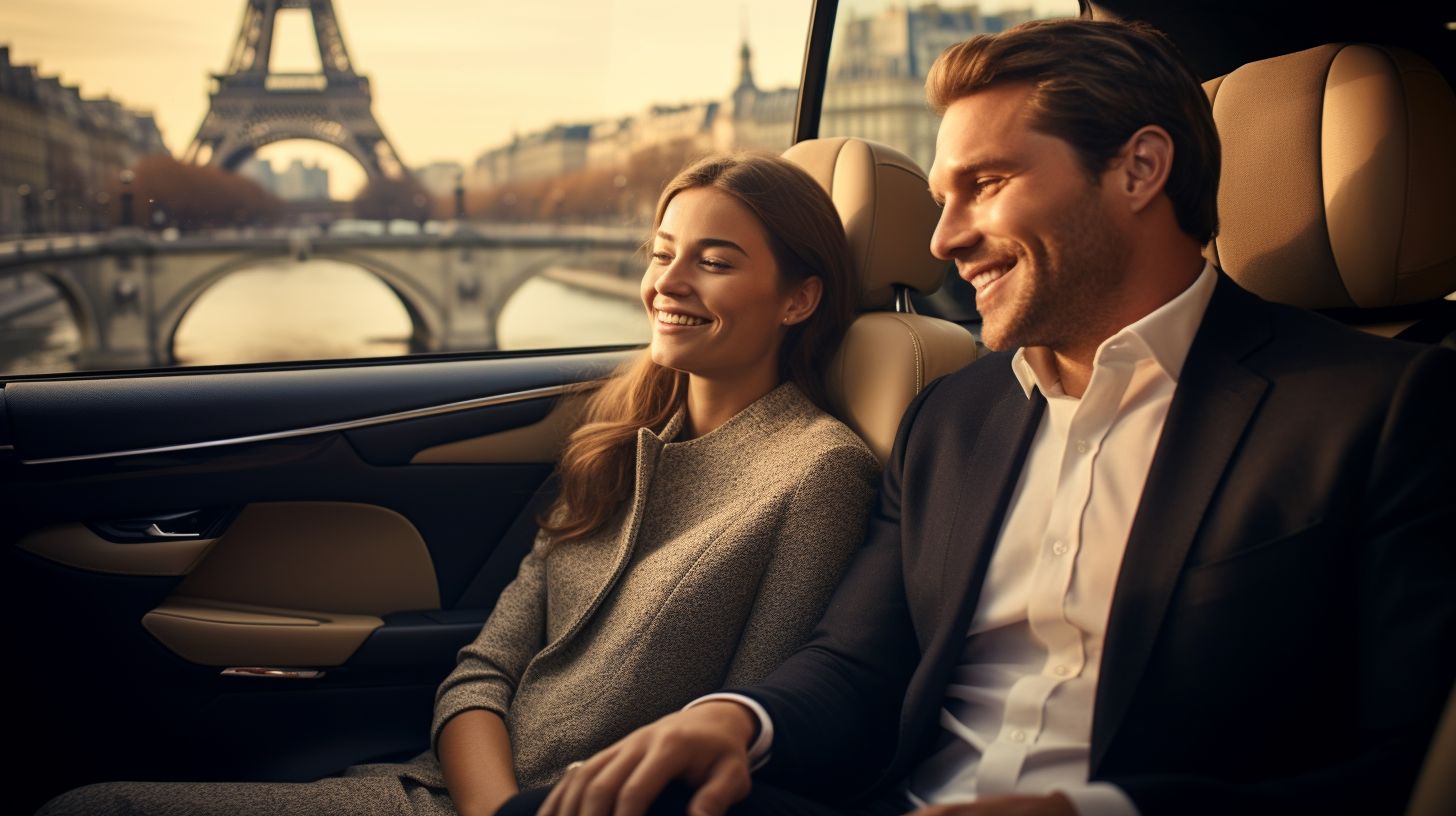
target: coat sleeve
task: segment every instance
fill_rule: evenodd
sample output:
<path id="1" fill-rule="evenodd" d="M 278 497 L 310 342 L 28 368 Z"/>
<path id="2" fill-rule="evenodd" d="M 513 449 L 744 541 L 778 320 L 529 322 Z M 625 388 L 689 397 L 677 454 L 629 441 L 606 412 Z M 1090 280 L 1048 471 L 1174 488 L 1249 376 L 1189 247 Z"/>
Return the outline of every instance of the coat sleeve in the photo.
<path id="1" fill-rule="evenodd" d="M 1386 413 L 1366 479 L 1358 525 L 1350 531 L 1352 563 L 1356 625 L 1350 636 L 1349 671 L 1357 672 L 1359 693 L 1345 709 L 1328 714 L 1347 721 L 1359 750 L 1342 759 L 1294 776 L 1241 783 L 1189 775 L 1160 774 L 1111 776 L 1105 779 L 1126 791 L 1144 816 L 1172 814 L 1402 813 L 1456 671 L 1456 459 L 1456 436 L 1451 432 L 1449 411 L 1456 402 L 1456 354 L 1440 347 L 1423 353 L 1408 367 Z"/>
<path id="2" fill-rule="evenodd" d="M 851 557 L 863 539 L 865 519 L 873 493 L 872 482 L 878 466 L 870 452 L 861 446 L 844 445 L 827 450 L 811 464 L 787 502 L 784 521 L 777 534 L 735 654 L 723 682 L 728 686 L 743 685 L 761 680 L 807 639 Z"/>
<path id="3" fill-rule="evenodd" d="M 546 619 L 546 593 L 545 560 L 550 541 L 545 532 L 539 532 L 531 550 L 522 561 L 517 576 L 503 591 L 494 609 L 474 641 L 460 650 L 456 667 L 443 681 L 437 692 L 431 731 L 431 746 L 437 748 L 440 732 L 450 719 L 469 709 L 487 709 L 505 718 L 521 677 L 528 663 L 545 645 Z"/>
<path id="4" fill-rule="evenodd" d="M 769 763 L 756 775 L 798 789 L 831 793 L 845 778 L 874 779 L 894 751 L 901 705 L 920 654 L 904 587 L 900 531 L 901 485 L 905 448 L 921 406 L 939 384 L 934 382 L 906 409 L 892 454 L 881 476 L 878 493 L 871 506 L 863 545 L 856 551 L 819 624 L 813 630 L 807 642 L 761 682 L 751 687 L 727 689 L 756 699 L 767 711 L 775 729 Z"/>

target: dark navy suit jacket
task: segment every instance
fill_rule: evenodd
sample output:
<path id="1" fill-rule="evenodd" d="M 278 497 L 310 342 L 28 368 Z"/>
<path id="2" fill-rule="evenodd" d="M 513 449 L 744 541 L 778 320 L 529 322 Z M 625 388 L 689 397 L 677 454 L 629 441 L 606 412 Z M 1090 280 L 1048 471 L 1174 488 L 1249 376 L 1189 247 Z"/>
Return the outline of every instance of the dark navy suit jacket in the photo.
<path id="1" fill-rule="evenodd" d="M 1264 302 L 1221 276 L 1182 372 L 1135 517 L 1112 602 L 1093 720 L 1089 777 L 1121 786 L 1144 814 L 1345 812 L 1398 813 L 1402 810 L 1456 666 L 1456 352 L 1366 336 L 1307 312 Z M 906 411 L 865 541 L 811 641 L 760 685 L 739 691 L 763 703 L 775 724 L 772 758 L 759 777 L 852 802 L 901 783 L 937 737 L 943 690 L 961 651 L 1007 506 L 1045 403 L 1038 393 L 1028 400 L 1003 353 L 989 356 L 932 384 Z"/>

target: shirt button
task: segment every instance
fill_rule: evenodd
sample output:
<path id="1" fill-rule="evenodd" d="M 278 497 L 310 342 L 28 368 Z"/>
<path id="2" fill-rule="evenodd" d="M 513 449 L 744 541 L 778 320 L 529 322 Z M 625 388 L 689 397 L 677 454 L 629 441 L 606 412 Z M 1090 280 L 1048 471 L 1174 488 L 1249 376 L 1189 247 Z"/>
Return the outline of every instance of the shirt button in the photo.
<path id="1" fill-rule="evenodd" d="M 1054 554 L 1059 556 L 1067 553 L 1069 549 L 1068 545 L 1064 542 L 1059 540 L 1052 544 L 1052 551 Z"/>
<path id="2" fill-rule="evenodd" d="M 1089 448 L 1088 443 L 1084 440 L 1077 440 L 1076 445 L 1076 449 L 1078 453 L 1086 454 Z"/>
<path id="3" fill-rule="evenodd" d="M 1068 676 L 1070 673 L 1070 668 L 1065 665 L 1059 665 L 1054 668 L 1054 673 L 1059 676 L 1064 677 Z"/>
<path id="4" fill-rule="evenodd" d="M 1014 730 L 1009 735 L 1010 740 L 1017 743 L 1025 742 L 1026 737 L 1025 733 L 1020 730 Z"/>

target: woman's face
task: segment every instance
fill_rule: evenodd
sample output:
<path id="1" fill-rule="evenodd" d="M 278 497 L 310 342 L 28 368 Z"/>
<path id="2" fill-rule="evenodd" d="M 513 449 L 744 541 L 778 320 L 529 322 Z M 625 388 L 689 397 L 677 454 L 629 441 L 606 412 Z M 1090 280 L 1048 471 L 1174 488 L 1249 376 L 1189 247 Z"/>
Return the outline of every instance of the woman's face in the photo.
<path id="1" fill-rule="evenodd" d="M 690 188 L 675 195 L 668 204 L 652 244 L 650 261 L 642 282 L 642 298 L 652 325 L 651 356 L 657 364 L 709 379 L 771 387 L 778 378 L 778 350 L 786 327 L 807 318 L 818 301 L 818 279 L 811 285 L 784 286 L 766 234 L 754 215 L 737 198 L 713 188 Z"/>

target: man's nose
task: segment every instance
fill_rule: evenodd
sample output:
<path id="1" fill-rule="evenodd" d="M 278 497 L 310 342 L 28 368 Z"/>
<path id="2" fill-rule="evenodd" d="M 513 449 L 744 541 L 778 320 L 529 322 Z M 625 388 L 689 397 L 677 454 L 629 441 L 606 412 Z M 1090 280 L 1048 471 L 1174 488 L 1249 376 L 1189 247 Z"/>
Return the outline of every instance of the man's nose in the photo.
<path id="1" fill-rule="evenodd" d="M 930 243 L 930 250 L 935 257 L 944 260 L 953 260 L 960 254 L 976 245 L 981 239 L 981 233 L 977 227 L 970 209 L 951 202 L 943 207 Z"/>

